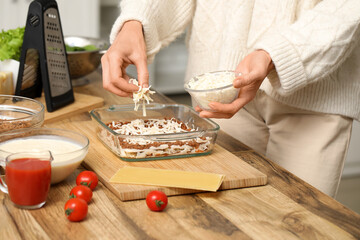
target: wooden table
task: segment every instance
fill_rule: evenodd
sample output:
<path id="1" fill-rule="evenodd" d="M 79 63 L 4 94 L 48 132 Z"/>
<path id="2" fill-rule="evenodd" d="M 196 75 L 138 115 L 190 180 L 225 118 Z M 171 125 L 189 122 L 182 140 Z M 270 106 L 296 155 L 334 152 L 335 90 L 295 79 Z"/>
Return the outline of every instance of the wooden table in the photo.
<path id="1" fill-rule="evenodd" d="M 94 192 L 93 199 L 89 206 L 88 217 L 83 221 L 78 223 L 70 222 L 65 218 L 63 208 L 71 189 L 75 184 L 75 176 L 85 168 L 80 168 L 65 181 L 52 187 L 45 207 L 37 210 L 22 210 L 13 206 L 8 196 L 0 192 L 0 199 L 2 203 L 0 209 L 0 239 L 287 239 L 360 239 L 360 216 L 335 200 L 322 193 L 290 173 L 223 132 L 219 133 L 217 143 L 268 176 L 268 184 L 260 187 L 246 188 L 222 191 L 215 193 L 203 193 L 169 197 L 169 204 L 164 212 L 153 212 L 149 211 L 144 200 L 122 202 L 108 189 L 101 182 Z M 116 96 L 102 89 L 100 73 L 93 73 L 90 84 L 75 88 L 76 92 L 100 96 L 105 99 L 105 104 L 131 103 L 131 99 L 127 99 Z M 88 113 L 83 113 L 63 121 L 76 121 L 90 119 Z M 154 97 L 156 102 L 169 102 L 170 100 L 162 95 L 158 94 Z"/>

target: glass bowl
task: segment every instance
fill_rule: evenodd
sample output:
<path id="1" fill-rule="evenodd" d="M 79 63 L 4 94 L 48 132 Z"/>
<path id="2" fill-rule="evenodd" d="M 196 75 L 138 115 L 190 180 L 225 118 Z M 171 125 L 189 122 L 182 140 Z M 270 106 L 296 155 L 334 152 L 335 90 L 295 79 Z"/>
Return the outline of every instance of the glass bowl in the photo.
<path id="1" fill-rule="evenodd" d="M 210 154 L 214 146 L 219 128 L 219 125 L 209 119 L 200 118 L 198 113 L 188 106 L 179 104 L 161 104 L 153 103 L 146 105 L 147 117 L 142 116 L 142 111 L 134 111 L 134 104 L 124 105 L 113 105 L 107 108 L 101 108 L 95 109 L 90 112 L 92 118 L 96 123 L 96 129 L 97 137 L 114 153 L 124 161 L 140 161 L 164 159 L 196 156 Z M 192 131 L 179 132 L 173 133 L 151 134 L 147 133 L 135 135 L 122 134 L 112 129 L 108 124 L 120 121 L 124 123 L 128 123 L 135 120 L 147 120 L 151 119 L 164 120 L 164 118 L 171 119 L 175 119 L 187 125 L 187 127 L 193 129 Z"/>
<path id="2" fill-rule="evenodd" d="M 234 71 L 226 70 L 223 71 L 219 71 L 211 72 L 199 75 L 188 80 L 184 85 L 185 90 L 189 93 L 198 106 L 203 109 L 211 111 L 212 109 L 207 105 L 211 102 L 217 102 L 221 103 L 226 104 L 233 102 L 238 96 L 240 88 L 233 88 L 233 80 L 241 74 Z"/>
<path id="3" fill-rule="evenodd" d="M 24 128 L 30 128 L 39 127 L 43 124 L 44 120 L 44 111 L 45 107 L 42 103 L 36 100 L 29 98 L 19 96 L 9 95 L 0 95 L 0 133 L 6 132 L 12 130 Z"/>
<path id="4" fill-rule="evenodd" d="M 78 133 L 68 130 L 52 128 L 29 128 L 25 129 L 20 129 L 0 134 L 0 161 L 5 159 L 10 153 L 46 150 L 50 150 L 53 156 L 52 166 L 51 182 L 52 184 L 60 182 L 67 178 L 82 162 L 88 151 L 89 145 L 89 141 L 87 137 Z"/>

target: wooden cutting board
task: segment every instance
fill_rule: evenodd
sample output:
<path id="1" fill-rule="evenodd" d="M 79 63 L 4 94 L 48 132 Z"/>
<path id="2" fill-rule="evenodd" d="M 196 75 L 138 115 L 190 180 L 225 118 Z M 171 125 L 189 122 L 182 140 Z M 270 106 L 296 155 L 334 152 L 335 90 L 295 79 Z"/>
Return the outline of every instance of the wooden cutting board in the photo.
<path id="1" fill-rule="evenodd" d="M 60 120 L 68 118 L 76 114 L 92 110 L 92 109 L 103 106 L 104 102 L 104 99 L 99 97 L 83 94 L 74 92 L 74 96 L 75 100 L 74 102 L 68 105 L 56 110 L 52 112 L 47 112 L 45 109 L 44 118 L 44 124 L 46 124 L 54 122 Z M 44 95 L 41 96 L 43 97 L 35 99 L 41 102 L 45 105 L 45 99 Z"/>
<path id="2" fill-rule="evenodd" d="M 144 199 L 149 191 L 154 190 L 160 190 L 169 196 L 172 195 L 179 195 L 200 192 L 198 190 L 150 186 L 110 183 L 109 180 L 119 169 L 125 166 L 165 169 L 204 172 L 216 173 L 225 175 L 225 179 L 220 187 L 221 190 L 264 185 L 267 183 L 267 176 L 251 166 L 241 159 L 226 150 L 217 144 L 210 155 L 195 157 L 164 160 L 145 161 L 141 162 L 130 162 L 124 161 L 119 158 L 106 147 L 102 143 L 97 137 L 95 131 L 95 124 L 90 121 L 82 121 L 80 122 L 63 122 L 56 125 L 58 127 L 73 130 L 86 135 L 90 141 L 90 146 L 89 151 L 84 161 L 85 167 L 91 169 L 96 172 L 101 181 L 115 194 L 123 201 L 139 199 Z"/>

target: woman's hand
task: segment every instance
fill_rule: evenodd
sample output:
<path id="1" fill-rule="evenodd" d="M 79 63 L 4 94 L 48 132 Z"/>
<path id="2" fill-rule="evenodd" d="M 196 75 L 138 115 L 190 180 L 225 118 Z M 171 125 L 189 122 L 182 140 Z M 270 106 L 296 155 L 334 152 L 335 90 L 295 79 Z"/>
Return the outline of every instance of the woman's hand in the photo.
<path id="1" fill-rule="evenodd" d="M 236 68 L 236 72 L 240 72 L 242 74 L 234 80 L 233 84 L 235 88 L 240 88 L 239 97 L 230 104 L 222 104 L 217 102 L 213 102 L 209 103 L 209 107 L 214 111 L 205 111 L 198 107 L 194 108 L 199 112 L 201 117 L 210 118 L 230 118 L 236 113 L 244 106 L 254 98 L 261 84 L 268 74 L 274 67 L 272 60 L 270 56 L 266 51 L 262 50 L 256 50 L 245 57 Z"/>
<path id="2" fill-rule="evenodd" d="M 133 84 L 128 83 L 129 77 L 126 73 L 126 68 L 131 64 L 135 64 L 138 74 L 139 86 L 148 87 L 149 75 L 147 65 L 146 47 L 141 23 L 137 21 L 126 21 L 124 24 L 113 43 L 101 59 L 103 74 L 103 88 L 122 97 L 131 97 L 133 92 L 138 90 L 139 88 Z"/>

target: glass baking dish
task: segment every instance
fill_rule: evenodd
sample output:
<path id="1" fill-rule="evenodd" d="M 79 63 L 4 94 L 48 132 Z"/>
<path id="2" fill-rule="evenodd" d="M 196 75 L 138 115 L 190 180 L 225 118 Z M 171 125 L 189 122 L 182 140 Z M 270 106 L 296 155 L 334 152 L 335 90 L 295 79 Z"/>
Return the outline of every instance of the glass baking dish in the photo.
<path id="1" fill-rule="evenodd" d="M 187 105 L 175 104 L 163 104 L 154 103 L 146 105 L 146 117 L 142 116 L 142 111 L 134 111 L 134 104 L 124 105 L 113 105 L 107 108 L 101 108 L 95 109 L 90 112 L 91 117 L 96 123 L 96 132 L 97 136 L 102 142 L 106 146 L 114 153 L 124 161 L 139 161 L 156 160 L 174 158 L 189 157 L 210 154 L 214 146 L 219 129 L 219 125 L 209 119 L 201 118 L 196 111 Z M 174 133 L 152 134 L 128 135 L 118 133 L 106 124 L 114 122 L 129 122 L 133 120 L 140 119 L 146 120 L 153 119 L 163 119 L 165 118 L 169 119 L 174 118 L 186 124 L 192 131 Z"/>

